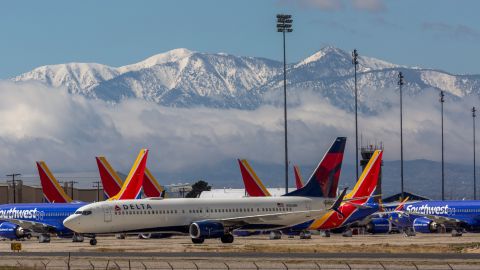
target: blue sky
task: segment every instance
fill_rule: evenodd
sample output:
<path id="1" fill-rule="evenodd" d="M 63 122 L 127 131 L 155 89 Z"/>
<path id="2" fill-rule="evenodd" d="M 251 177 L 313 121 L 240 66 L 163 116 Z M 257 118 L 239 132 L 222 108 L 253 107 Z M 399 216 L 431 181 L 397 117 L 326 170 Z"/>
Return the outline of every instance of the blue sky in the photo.
<path id="1" fill-rule="evenodd" d="M 288 35 L 288 62 L 294 62 L 310 55 L 324 46 L 331 45 L 347 50 L 355 48 L 362 54 L 405 65 L 437 68 L 456 73 L 480 73 L 477 66 L 479 58 L 480 26 L 478 16 L 480 1 L 450 1 L 434 0 L 430 1 L 334 0 L 279 0 L 209 1 L 205 0 L 145 1 L 95 1 L 91 0 L 75 1 L 23 1 L 19 0 L 0 3 L 0 34 L 2 38 L 0 45 L 0 78 L 8 78 L 30 70 L 41 65 L 70 62 L 96 62 L 114 66 L 119 66 L 139 61 L 154 54 L 181 47 L 204 52 L 225 52 L 238 55 L 259 56 L 281 60 L 281 37 L 275 30 L 275 13 L 284 12 L 294 15 L 294 32 Z"/>

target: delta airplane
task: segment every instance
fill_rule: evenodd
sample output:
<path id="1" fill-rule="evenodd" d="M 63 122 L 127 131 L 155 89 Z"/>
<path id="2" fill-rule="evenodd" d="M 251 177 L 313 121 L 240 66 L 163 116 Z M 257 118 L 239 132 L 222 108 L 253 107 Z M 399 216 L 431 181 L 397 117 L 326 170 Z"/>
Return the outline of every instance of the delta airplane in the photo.
<path id="1" fill-rule="evenodd" d="M 120 190 L 122 186 L 122 181 L 118 175 L 106 159 L 107 158 L 103 157 L 96 157 L 96 160 L 99 171 L 100 176 L 106 197 L 109 198 L 115 196 Z M 145 197 L 163 197 L 165 194 L 165 190 L 158 182 L 148 168 L 145 168 L 145 173 L 143 183 L 143 192 Z"/>
<path id="2" fill-rule="evenodd" d="M 275 230 L 294 226 L 314 219 L 326 213 L 333 200 L 327 197 L 332 183 L 322 183 L 319 176 L 326 172 L 317 169 L 318 174 L 313 175 L 303 188 L 278 197 L 227 198 L 229 199 L 201 198 L 145 199 L 125 201 L 108 201 L 93 203 L 82 207 L 64 221 L 64 225 L 74 231 L 92 237 L 99 234 L 136 232 L 134 233 L 153 232 L 189 233 L 193 243 L 203 243 L 206 238 L 220 238 L 223 243 L 230 243 L 234 242 L 233 230 Z M 340 149 L 333 148 L 329 154 L 332 159 L 330 166 L 337 169 L 330 174 L 332 177 L 339 173 L 338 162 L 341 158 Z M 342 138 L 336 144 L 341 145 Z"/>
<path id="3" fill-rule="evenodd" d="M 71 230 L 65 227 L 63 224 L 64 219 L 76 212 L 78 208 L 86 205 L 86 203 L 78 202 L 72 202 L 70 203 L 26 203 L 8 204 L 0 205 L 0 221 L 4 221 L 0 226 L 0 236 L 5 238 L 16 239 L 23 237 L 28 232 L 32 232 L 38 234 L 38 238 L 40 243 L 50 242 L 50 235 L 55 234 L 60 237 L 68 238 L 72 237 L 74 242 L 83 241 L 83 236 L 76 234 Z M 115 199 L 131 199 L 135 198 L 141 190 L 144 172 L 142 167 L 146 162 L 148 150 L 144 149 L 140 152 L 120 192 L 116 195 Z M 50 175 L 50 179 L 54 179 L 52 174 L 48 169 L 44 172 Z M 95 244 L 96 240 L 90 242 Z M 41 166 L 43 169 L 47 167 Z"/>
<path id="4" fill-rule="evenodd" d="M 373 202 L 373 195 L 377 185 L 382 157 L 382 151 L 376 151 L 372 156 L 364 171 L 351 192 L 345 196 L 340 205 L 334 207 L 322 217 L 309 224 L 302 224 L 306 227 L 298 226 L 289 229 L 289 233 L 296 230 L 320 230 L 325 231 L 343 227 L 348 227 L 363 220 L 367 217 L 379 210 L 379 205 Z M 239 160 L 239 164 L 241 169 L 244 182 L 248 194 L 254 194 L 254 196 L 271 196 L 265 190 L 263 184 L 246 160 Z M 324 169 L 327 175 L 331 174 L 328 170 Z M 346 235 L 352 232 L 349 229 Z M 338 183 L 338 177 L 335 181 Z"/>
<path id="5" fill-rule="evenodd" d="M 452 229 L 452 236 L 461 236 L 464 231 L 471 232 L 480 232 L 480 201 L 468 200 L 453 201 L 423 201 L 404 203 L 394 211 L 390 213 L 386 213 L 382 218 L 394 225 L 401 230 L 412 236 L 417 232 L 424 233 L 430 233 L 437 232 L 440 226 L 444 226 Z"/>

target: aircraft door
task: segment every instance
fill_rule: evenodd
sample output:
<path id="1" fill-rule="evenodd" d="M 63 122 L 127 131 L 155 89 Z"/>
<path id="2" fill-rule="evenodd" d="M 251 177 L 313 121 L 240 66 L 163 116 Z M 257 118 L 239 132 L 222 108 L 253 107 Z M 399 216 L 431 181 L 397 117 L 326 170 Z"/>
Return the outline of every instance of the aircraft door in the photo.
<path id="1" fill-rule="evenodd" d="M 311 210 L 311 203 L 310 201 L 306 201 L 306 210 L 309 211 Z M 309 212 L 307 212 L 306 215 L 306 217 L 311 217 L 311 213 Z"/>
<path id="2" fill-rule="evenodd" d="M 107 206 L 104 206 L 103 211 L 104 209 L 104 222 L 111 222 L 112 220 L 112 211 L 111 207 Z"/>

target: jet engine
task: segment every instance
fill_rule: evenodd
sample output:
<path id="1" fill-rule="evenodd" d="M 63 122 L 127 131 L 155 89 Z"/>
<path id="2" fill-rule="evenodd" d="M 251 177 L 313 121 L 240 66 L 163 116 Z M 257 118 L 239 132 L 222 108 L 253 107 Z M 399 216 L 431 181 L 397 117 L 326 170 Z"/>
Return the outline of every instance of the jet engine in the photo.
<path id="1" fill-rule="evenodd" d="M 190 225 L 189 232 L 190 236 L 193 238 L 199 239 L 200 238 L 205 239 L 214 238 L 218 238 L 222 237 L 225 233 L 225 230 L 223 224 L 216 222 L 202 221 L 198 221 L 200 222 L 195 222 Z"/>
<path id="2" fill-rule="evenodd" d="M 4 222 L 0 224 L 0 237 L 12 240 L 15 240 L 20 239 L 26 237 L 30 238 L 30 234 L 26 232 L 23 228 L 15 224 L 8 222 Z"/>
<path id="3" fill-rule="evenodd" d="M 437 232 L 438 224 L 432 220 L 424 217 L 419 217 L 414 220 L 413 225 L 415 232 L 426 233 L 430 233 Z"/>
<path id="4" fill-rule="evenodd" d="M 390 221 L 388 219 L 384 218 L 374 218 L 366 225 L 366 229 L 368 233 L 374 234 L 389 233 L 392 229 L 392 225 Z"/>

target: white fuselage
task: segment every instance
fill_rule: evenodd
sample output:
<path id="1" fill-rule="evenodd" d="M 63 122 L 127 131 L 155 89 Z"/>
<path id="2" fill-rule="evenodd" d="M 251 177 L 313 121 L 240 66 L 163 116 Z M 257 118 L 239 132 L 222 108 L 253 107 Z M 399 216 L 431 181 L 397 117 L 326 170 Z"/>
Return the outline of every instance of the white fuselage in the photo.
<path id="1" fill-rule="evenodd" d="M 264 229 L 277 229 L 296 225 L 322 216 L 326 211 L 333 201 L 322 198 L 292 197 L 257 197 L 222 199 L 183 198 L 175 199 L 151 199 L 108 201 L 93 203 L 82 207 L 64 221 L 64 225 L 76 232 L 87 234 L 117 233 L 124 232 L 180 232 L 187 233 L 191 223 L 204 220 L 220 221 L 225 224 L 232 224 L 231 228 L 239 228 L 243 220 L 248 221 L 246 227 L 253 230 Z"/>

